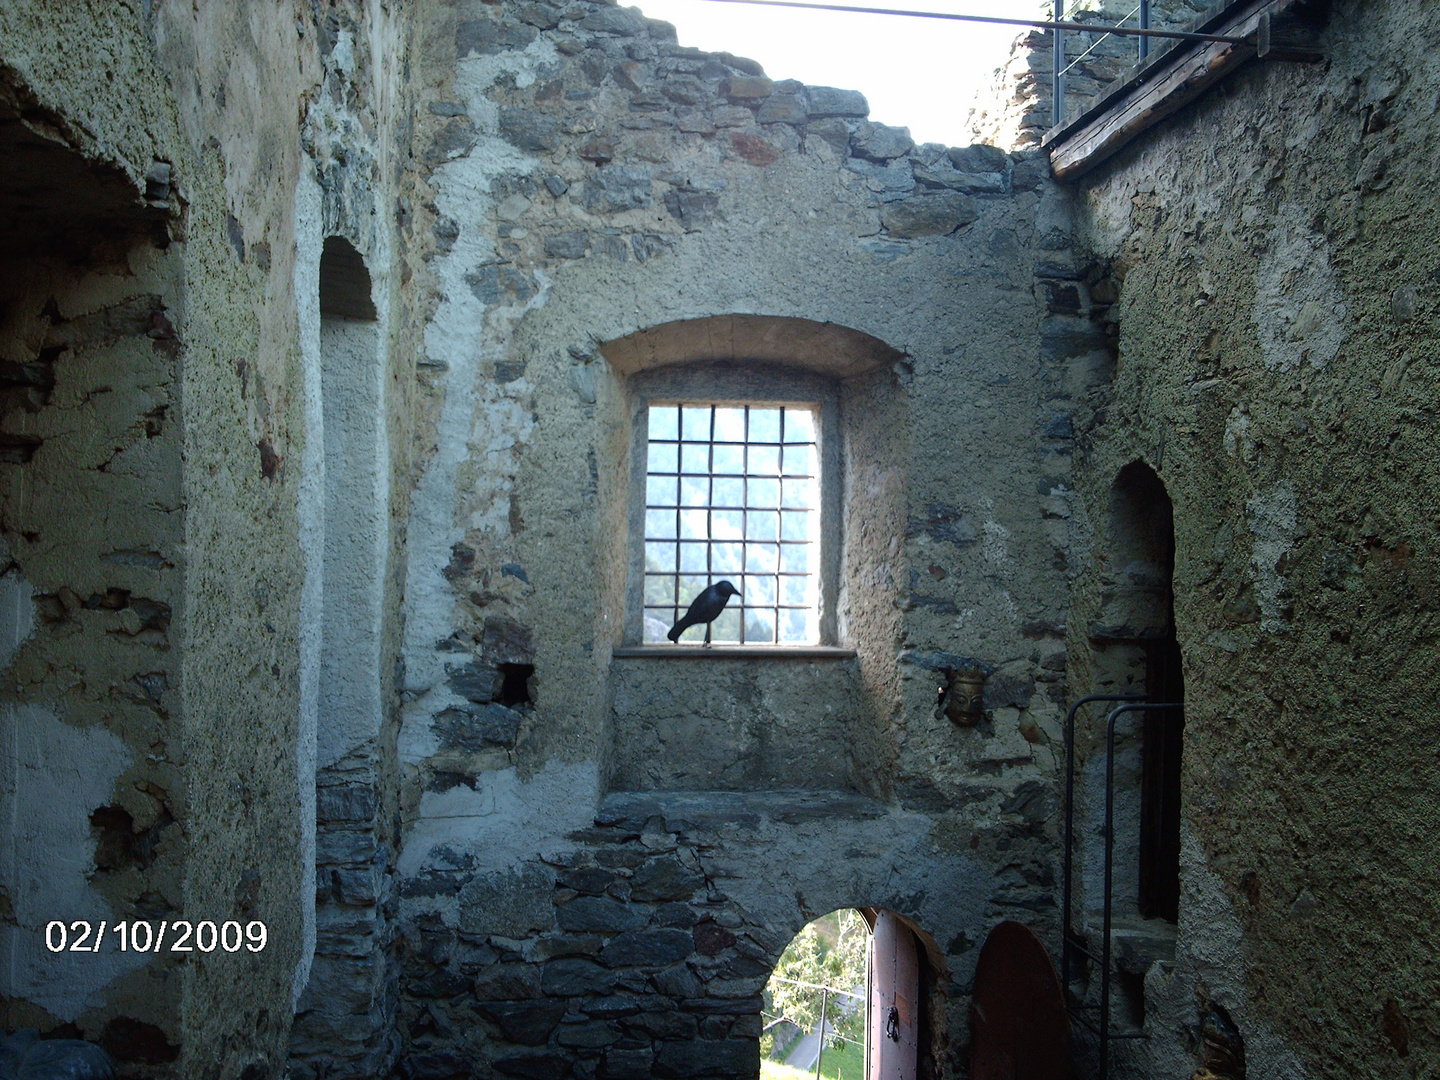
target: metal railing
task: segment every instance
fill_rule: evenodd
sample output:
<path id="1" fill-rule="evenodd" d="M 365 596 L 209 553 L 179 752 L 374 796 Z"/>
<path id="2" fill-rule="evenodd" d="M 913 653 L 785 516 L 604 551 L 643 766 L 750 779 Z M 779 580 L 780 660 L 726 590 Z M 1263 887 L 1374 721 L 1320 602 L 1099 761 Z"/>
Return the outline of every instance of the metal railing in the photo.
<path id="1" fill-rule="evenodd" d="M 1098 1080 L 1108 1080 L 1110 1042 L 1117 1039 L 1146 1039 L 1143 1032 L 1112 1032 L 1110 1026 L 1112 962 L 1114 829 L 1114 770 L 1116 725 L 1121 716 L 1133 712 L 1155 712 L 1183 713 L 1183 702 L 1151 703 L 1137 695 L 1092 695 L 1079 699 L 1067 713 L 1064 734 L 1066 760 L 1062 903 L 1062 985 L 1071 1017 L 1098 1037 L 1099 1063 Z M 1087 704 L 1098 702 L 1120 703 L 1108 714 L 1106 722 L 1102 920 L 1102 941 L 1099 957 L 1082 942 L 1072 920 L 1074 852 L 1075 721 L 1078 711 Z M 1097 967 L 1100 983 L 1099 1005 L 1086 1004 L 1071 990 L 1072 955 L 1086 958 Z M 1098 1010 L 1097 1022 L 1092 1026 L 1081 1014 Z"/>
<path id="2" fill-rule="evenodd" d="M 1105 31 L 1078 57 L 1067 65 L 1065 61 L 1065 31 L 1069 28 L 1064 18 L 1065 0 L 1055 0 L 1054 29 L 1054 61 L 1052 83 L 1053 107 L 1052 111 L 1053 123 L 1058 126 L 1065 118 L 1064 92 L 1065 75 L 1093 52 L 1107 38 L 1127 32 L 1123 25 L 1138 14 L 1138 58 L 1142 61 L 1149 55 L 1151 35 L 1150 16 L 1150 0 L 1139 0 L 1138 5 L 1115 26 L 1105 27 L 1098 25 L 1094 29 Z"/>
<path id="3" fill-rule="evenodd" d="M 829 1017 L 831 997 L 841 997 L 864 1003 L 865 994 L 772 974 L 771 981 L 782 982 L 820 994 L 818 1020 L 813 1030 L 801 1035 L 819 1035 L 814 1070 L 815 1080 L 820 1080 L 826 1043 L 848 1043 L 859 1046 L 864 1052 L 866 1009 L 840 1006 L 839 1023 L 832 1022 Z M 762 1011 L 762 1017 L 769 1027 L 789 1018 Z M 793 1043 L 785 1048 L 787 1055 L 795 1049 Z M 855 1027 L 858 1023 L 860 1029 L 856 1038 Z"/>

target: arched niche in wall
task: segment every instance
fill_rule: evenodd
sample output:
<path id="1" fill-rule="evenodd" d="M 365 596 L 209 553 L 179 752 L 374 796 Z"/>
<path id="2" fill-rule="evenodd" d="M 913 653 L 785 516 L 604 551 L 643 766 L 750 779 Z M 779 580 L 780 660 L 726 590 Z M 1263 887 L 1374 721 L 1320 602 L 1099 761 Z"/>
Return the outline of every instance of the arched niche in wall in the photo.
<path id="1" fill-rule="evenodd" d="M 1112 946 L 1118 956 L 1112 987 L 1116 1007 L 1136 1018 L 1144 1016 L 1144 973 L 1153 961 L 1173 957 L 1178 914 L 1183 711 L 1149 710 L 1123 716 L 1117 725 L 1113 777 L 1114 841 L 1113 853 Z M 1138 695 L 1158 704 L 1183 702 L 1181 657 L 1175 631 L 1173 585 L 1175 554 L 1173 508 L 1163 481 L 1149 465 L 1137 460 L 1119 470 L 1111 486 L 1100 551 L 1098 616 L 1090 626 L 1092 682 L 1097 690 Z M 1097 947 L 1103 906 L 1102 893 L 1096 884 L 1102 861 L 1105 759 L 1103 725 L 1098 725 L 1088 739 L 1079 815 L 1085 841 L 1085 925 Z"/>
<path id="2" fill-rule="evenodd" d="M 203 844 L 226 811 L 186 793 L 226 785 L 204 770 L 224 738 L 213 738 L 223 697 L 180 693 L 184 671 L 215 670 L 189 626 L 209 626 L 208 648 L 224 642 L 228 602 L 185 582 L 203 581 L 208 545 L 184 542 L 197 514 L 223 509 L 203 480 L 185 485 L 182 391 L 184 290 L 181 245 L 170 245 L 170 166 L 155 161 L 146 189 L 98 150 L 86 124 L 43 108 L 17 66 L 0 65 L 0 495 L 0 671 L 13 678 L 0 710 L 0 845 L 6 915 L 0 934 L 6 1015 L 48 1034 L 96 1032 L 120 1010 L 136 1035 L 109 1047 L 122 1072 L 144 1067 L 131 1048 L 143 1047 L 145 1062 L 168 1061 L 188 1028 L 181 1018 L 185 976 L 157 956 L 117 953 L 111 940 L 84 964 L 48 951 L 46 927 L 58 917 L 126 924 L 186 899 L 185 882 L 210 879 L 247 841 L 246 827 Z M 109 697 L 97 699 L 96 671 L 135 672 L 144 672 L 110 685 Z M 70 925 L 69 950 L 81 952 L 77 923 Z M 223 723 L 243 725 L 247 718 L 223 714 Z"/>
<path id="3" fill-rule="evenodd" d="M 387 471 L 383 402 L 384 363 L 369 274 L 360 253 L 343 237 L 331 236 L 324 241 L 319 278 L 322 421 L 324 452 L 324 544 L 323 639 L 316 768 L 323 773 L 372 741 L 380 729 L 380 652 L 387 513 L 386 501 Z"/>
<path id="4" fill-rule="evenodd" d="M 726 407 L 811 409 L 816 419 L 817 501 L 813 508 L 816 569 L 784 564 L 790 504 L 780 506 L 780 561 L 773 584 L 760 581 L 770 570 L 758 562 L 757 579 L 784 603 L 789 572 L 813 573 L 814 631 L 766 640 L 764 623 L 751 651 L 749 601 L 769 598 L 736 579 L 743 596 L 746 657 L 763 652 L 811 660 L 894 657 L 885 588 L 873 569 L 889 560 L 889 546 L 904 529 L 906 398 L 896 374 L 906 355 L 880 339 L 852 328 L 795 317 L 731 314 L 659 324 L 601 344 L 598 350 L 608 363 L 617 437 L 614 497 L 607 502 L 609 557 L 603 558 L 611 607 L 617 700 L 635 700 L 627 688 L 649 695 L 664 669 L 633 661 L 667 655 L 666 631 L 691 600 L 685 589 L 729 579 L 731 571 L 711 559 L 687 570 L 683 540 L 713 542 L 720 531 L 697 538 L 674 525 L 676 581 L 669 595 L 649 590 L 669 569 L 654 564 L 648 513 L 667 501 L 651 499 L 652 406 Z M 617 709 L 613 729 L 613 791 L 686 786 L 697 790 L 810 786 L 831 789 L 883 790 L 883 724 L 869 722 L 869 671 L 863 662 L 827 670 L 828 684 L 843 700 L 835 710 L 816 700 L 794 702 L 789 726 L 761 745 L 746 735 L 743 721 L 687 718 L 678 701 L 675 716 L 634 717 Z M 753 665 L 714 689 L 720 698 L 740 692 L 738 683 L 774 676 Z M 690 729 L 689 739 L 656 738 L 655 732 Z M 746 486 L 744 530 L 751 524 L 751 489 Z M 836 723 L 850 706 L 857 722 Z M 720 668 L 687 678 L 721 678 Z M 731 470 L 716 467 L 708 474 L 713 481 Z M 856 775 L 846 762 L 867 762 Z M 817 752 L 820 747 L 843 747 L 842 753 Z M 687 508 L 682 483 L 677 511 Z M 729 717 L 734 711 L 717 707 L 715 717 Z M 777 609 L 774 626 L 788 616 Z M 729 439 L 715 434 L 712 446 Z"/>
<path id="5" fill-rule="evenodd" d="M 1174 553 L 1173 511 L 1163 483 L 1149 465 L 1136 461 L 1121 469 L 1111 487 L 1108 511 L 1100 615 L 1090 637 L 1118 641 L 1144 641 L 1173 636 L 1172 585 Z"/>
<path id="6" fill-rule="evenodd" d="M 368 1015 L 377 997 L 384 964 L 369 964 L 369 980 L 357 980 L 336 970 L 353 945 L 337 944 L 332 926 L 377 942 L 379 914 L 372 892 L 350 885 L 371 875 L 379 842 L 377 832 L 379 736 L 384 718 L 382 667 L 384 595 L 389 539 L 389 465 L 385 401 L 386 347 L 364 259 L 348 239 L 326 236 L 309 287 L 318 291 L 302 310 L 302 349 L 306 350 L 308 446 L 301 495 L 301 537 L 307 552 L 306 598 L 302 603 L 302 727 L 313 723 L 313 814 L 308 859 L 313 859 L 315 887 L 308 893 L 317 910 L 305 912 L 313 945 L 313 971 L 304 962 L 297 974 L 296 1040 L 300 1042 L 351 1017 Z"/>
<path id="7" fill-rule="evenodd" d="M 1155 702 L 1183 702 L 1183 677 L 1180 652 L 1175 632 L 1173 585 L 1175 550 L 1173 508 L 1162 480 L 1148 465 L 1134 461 L 1121 470 L 1112 486 L 1108 526 L 1108 579 L 1112 584 L 1109 633 L 1114 639 L 1138 644 L 1144 665 L 1143 684 L 1146 697 Z M 1158 712 L 1144 714 L 1141 751 L 1140 808 L 1137 899 L 1139 914 L 1145 918 L 1158 917 L 1173 923 L 1178 919 L 1180 823 L 1180 790 L 1183 714 Z"/>

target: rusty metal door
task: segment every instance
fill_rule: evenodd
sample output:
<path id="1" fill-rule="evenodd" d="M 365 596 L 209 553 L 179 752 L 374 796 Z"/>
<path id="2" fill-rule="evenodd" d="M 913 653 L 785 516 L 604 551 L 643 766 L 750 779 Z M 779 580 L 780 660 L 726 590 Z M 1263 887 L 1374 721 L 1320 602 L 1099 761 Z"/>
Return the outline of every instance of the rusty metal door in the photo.
<path id="1" fill-rule="evenodd" d="M 916 939 L 908 927 L 891 912 L 881 911 L 877 916 L 872 938 L 870 1024 L 868 1039 L 870 1050 L 870 1071 L 867 1080 L 916 1080 L 918 1039 L 919 967 Z"/>
<path id="2" fill-rule="evenodd" d="M 1069 1021 L 1062 989 L 1049 954 L 1031 929 L 1017 922 L 1009 921 L 998 924 L 987 938 L 978 960 L 972 1006 L 971 1080 L 1071 1080 Z"/>

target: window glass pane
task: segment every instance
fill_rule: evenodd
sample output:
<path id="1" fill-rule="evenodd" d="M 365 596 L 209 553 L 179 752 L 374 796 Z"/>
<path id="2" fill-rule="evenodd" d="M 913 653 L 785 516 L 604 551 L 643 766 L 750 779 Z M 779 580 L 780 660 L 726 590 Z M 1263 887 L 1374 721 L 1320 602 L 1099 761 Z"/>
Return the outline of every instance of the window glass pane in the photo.
<path id="1" fill-rule="evenodd" d="M 744 447 L 736 444 L 718 444 L 714 447 L 713 470 L 716 474 L 731 474 L 738 475 L 744 472 Z"/>
<path id="2" fill-rule="evenodd" d="M 677 480 L 672 477 L 665 477 L 649 476 L 647 480 L 647 504 L 653 506 L 673 506 L 677 504 Z"/>
<path id="3" fill-rule="evenodd" d="M 743 591 L 711 626 L 711 641 L 764 644 L 818 641 L 818 459 L 814 442 L 819 413 L 806 407 L 681 405 L 650 408 L 650 444 L 647 451 L 645 574 L 643 581 L 643 640 L 663 643 L 666 631 L 705 588 L 722 579 L 731 581 Z M 705 627 L 699 626 L 682 635 L 687 645 L 705 640 Z"/>
<path id="4" fill-rule="evenodd" d="M 708 584 L 706 577 L 702 575 L 688 575 L 679 577 L 678 590 L 678 603 L 682 614 L 699 594 Z"/>
<path id="5" fill-rule="evenodd" d="M 680 535 L 682 539 L 708 539 L 708 512 L 704 510 L 681 510 L 680 515 Z"/>
<path id="6" fill-rule="evenodd" d="M 813 480 L 785 480 L 784 485 L 784 496 L 783 505 L 788 508 L 807 508 L 815 505 L 813 498 Z"/>
<path id="7" fill-rule="evenodd" d="M 737 540 L 743 538 L 743 525 L 744 515 L 741 511 L 717 510 L 712 513 L 711 521 L 712 535 L 714 539 L 732 539 Z"/>
<path id="8" fill-rule="evenodd" d="M 811 628 L 812 620 L 806 611 L 795 609 L 780 610 L 779 639 L 780 643 L 804 643 L 816 641 L 817 636 Z"/>
<path id="9" fill-rule="evenodd" d="M 706 552 L 707 545 L 703 543 L 681 543 L 680 548 L 680 568 L 682 572 L 704 573 L 708 571 L 707 565 Z"/>
<path id="10" fill-rule="evenodd" d="M 724 507 L 741 507 L 743 503 L 744 484 L 741 479 L 716 478 L 713 482 L 713 501 L 712 505 Z"/>
<path id="11" fill-rule="evenodd" d="M 762 442 L 779 442 L 780 434 L 780 410 L 776 408 L 753 408 L 749 409 L 749 428 L 748 439 L 751 443 Z"/>
<path id="12" fill-rule="evenodd" d="M 681 471 L 685 473 L 698 474 L 705 474 L 709 472 L 709 444 L 687 444 L 682 444 L 682 466 Z"/>
<path id="13" fill-rule="evenodd" d="M 775 643 L 775 622 L 773 609 L 747 609 L 745 613 L 745 642 L 758 644 Z"/>
<path id="14" fill-rule="evenodd" d="M 684 441 L 708 441 L 710 437 L 710 427 L 711 409 L 705 406 L 697 407 L 685 406 L 682 410 L 682 430 Z"/>
<path id="15" fill-rule="evenodd" d="M 811 571 L 811 554 L 815 549 L 815 545 L 805 544 L 783 544 L 781 548 L 781 569 L 788 571 L 803 572 Z"/>
<path id="16" fill-rule="evenodd" d="M 778 540 L 779 516 L 775 511 L 750 511 L 747 516 L 746 529 L 746 540 Z"/>
<path id="17" fill-rule="evenodd" d="M 787 443 L 806 443 L 815 441 L 814 411 L 808 409 L 786 408 L 784 420 L 785 428 L 784 436 Z"/>
<path id="18" fill-rule="evenodd" d="M 777 593 L 775 576 L 766 575 L 747 575 L 742 586 L 743 601 L 746 606 L 753 606 L 772 605 L 776 603 Z"/>
<path id="19" fill-rule="evenodd" d="M 665 543 L 647 542 L 645 546 L 646 550 L 646 571 L 656 573 L 674 573 L 676 569 L 676 545 L 672 543 Z M 673 602 L 669 598 L 663 602 Z"/>
<path id="20" fill-rule="evenodd" d="M 746 570 L 750 572 L 773 572 L 777 569 L 778 553 L 777 546 L 772 544 L 748 543 L 746 547 Z"/>
<path id="21" fill-rule="evenodd" d="M 654 604 L 673 605 L 675 592 L 675 582 L 672 575 L 646 575 L 645 584 L 645 601 L 647 605 Z"/>
<path id="22" fill-rule="evenodd" d="M 809 601 L 808 577 L 800 576 L 781 576 L 780 581 L 780 602 L 789 605 L 806 605 Z"/>
<path id="23" fill-rule="evenodd" d="M 779 506 L 779 493 L 780 482 L 776 480 L 751 479 L 747 483 L 747 507 L 772 508 Z"/>
<path id="24" fill-rule="evenodd" d="M 739 641 L 740 622 L 741 614 L 739 608 L 735 606 L 736 602 L 732 597 L 730 605 L 717 617 L 711 625 L 712 642 L 725 642 L 734 643 Z"/>
<path id="25" fill-rule="evenodd" d="M 714 543 L 711 550 L 711 571 L 717 575 L 739 574 L 743 568 L 743 546 L 739 543 Z"/>
<path id="26" fill-rule="evenodd" d="M 749 451 L 747 472 L 752 475 L 773 476 L 779 474 L 779 447 L 769 446 L 752 446 Z"/>
<path id="27" fill-rule="evenodd" d="M 650 406 L 649 413 L 648 436 L 650 440 L 678 440 L 678 408 L 674 406 Z"/>
<path id="28" fill-rule="evenodd" d="M 708 506 L 710 481 L 704 477 L 684 476 L 680 480 L 681 504 L 685 506 Z"/>
<path id="29" fill-rule="evenodd" d="M 648 471 L 652 473 L 677 473 L 678 444 L 661 444 L 653 443 L 649 446 L 648 463 Z"/>
<path id="30" fill-rule="evenodd" d="M 744 408 L 716 408 L 715 413 L 715 436 L 716 441 L 743 442 L 745 438 L 744 415 Z"/>
<path id="31" fill-rule="evenodd" d="M 668 609 L 663 611 L 646 610 L 643 617 L 643 639 L 645 643 L 667 643 L 666 633 L 672 623 L 668 622 L 669 613 Z"/>
<path id="32" fill-rule="evenodd" d="M 786 476 L 805 476 L 812 475 L 812 447 L 805 445 L 800 446 L 786 446 L 784 450 L 784 467 L 783 471 Z"/>

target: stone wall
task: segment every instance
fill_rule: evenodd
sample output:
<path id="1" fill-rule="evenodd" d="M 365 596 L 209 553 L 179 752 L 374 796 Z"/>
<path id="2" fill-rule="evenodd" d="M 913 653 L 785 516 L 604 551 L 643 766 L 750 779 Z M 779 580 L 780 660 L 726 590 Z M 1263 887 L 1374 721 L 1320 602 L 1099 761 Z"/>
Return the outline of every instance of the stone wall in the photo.
<path id="1" fill-rule="evenodd" d="M 934 937 L 942 1025 L 936 1069 L 955 1076 L 963 1069 L 967 997 L 976 948 L 993 922 L 1018 911 L 1045 934 L 1054 933 L 1055 752 L 1063 698 L 1070 409 L 1091 328 L 1075 314 L 1067 210 L 1038 161 L 986 147 L 915 146 L 904 131 L 870 123 L 860 94 L 769 79 L 751 61 L 677 46 L 671 28 L 607 4 L 493 5 L 428 5 L 411 72 L 428 88 L 417 136 L 427 191 L 415 221 L 432 235 L 425 286 L 436 299 L 420 364 L 419 477 L 409 527 L 398 915 L 404 1076 L 465 1076 L 478 1060 L 518 1075 L 688 1074 L 753 1070 L 757 993 L 776 954 L 807 919 L 848 904 L 891 907 Z M 641 355 L 651 364 L 735 361 L 832 380 L 840 401 L 842 500 L 836 642 L 852 656 L 694 660 L 624 654 L 633 442 Z M 977 729 L 959 729 L 936 710 L 945 671 L 975 662 L 989 670 L 989 715 Z M 871 358 L 849 368 L 808 343 L 833 330 L 874 341 Z M 780 862 L 750 831 L 797 829 L 797 800 L 808 847 Z M 610 808 L 652 798 L 666 824 L 619 826 Z M 663 867 L 686 879 L 662 897 L 639 884 Z M 693 814 L 732 822 L 701 842 L 683 822 Z M 690 324 L 729 328 L 692 350 Z M 714 1044 L 702 1053 L 684 1045 L 693 1033 Z"/>
<path id="2" fill-rule="evenodd" d="M 1435 760 L 1421 737 L 1435 690 L 1433 663 L 1436 487 L 1430 467 L 1436 394 L 1434 189 L 1426 177 L 1435 130 L 1433 65 L 1424 44 L 1437 30 L 1435 13 L 1407 3 L 1334 4 L 1322 65 L 1256 64 L 1109 162 L 1076 191 L 1085 246 L 1093 253 L 1087 307 L 1098 324 L 1119 331 L 1114 382 L 1089 394 L 1075 413 L 1079 453 L 1074 519 L 1088 557 L 1069 628 L 1075 692 L 1099 682 L 1113 648 L 1088 637 L 1100 611 L 1110 486 L 1123 466 L 1142 460 L 1161 478 L 1175 507 L 1175 622 L 1184 659 L 1186 691 L 1182 897 L 1175 961 L 1151 968 L 1143 988 L 1151 1041 L 1134 1049 L 1127 1076 L 1185 1075 L 1199 1063 L 1189 1043 L 1211 1001 L 1225 1008 L 1243 1036 L 1251 1076 L 1419 1076 L 1436 1067 L 1434 937 L 1425 870 L 1438 856 L 1430 827 Z"/>
<path id="3" fill-rule="evenodd" d="M 385 39 L 377 5 L 323 5 L 302 12 L 217 5 L 0 4 L 7 164 L 3 193 L 3 384 L 6 664 L 4 1022 L 101 1041 L 127 1076 L 275 1076 L 284 1066 L 295 997 L 309 976 L 313 921 L 313 762 L 306 772 L 302 624 L 305 566 L 301 506 L 308 427 L 302 296 L 296 296 L 298 229 L 365 220 L 364 252 L 391 259 L 406 146 L 403 104 L 370 69 L 366 46 Z M 265 923 L 269 940 L 261 953 L 120 954 L 114 924 L 148 918 L 154 928 L 183 919 Z M 42 946 L 48 919 L 106 921 L 111 930 L 97 955 L 51 956 Z M 399 558 L 388 560 L 389 660 L 375 664 L 383 693 L 393 700 Z M 324 92 L 317 129 L 342 141 L 303 140 L 304 102 Z M 390 429 L 407 415 L 408 385 L 390 375 Z M 296 200 L 310 172 L 321 209 L 307 223 Z M 395 343 L 402 345 L 416 320 L 387 301 Z M 408 437 L 393 433 L 392 468 L 408 477 Z M 391 483 L 400 494 L 387 522 L 403 519 L 405 483 Z M 358 134 L 368 124 L 377 149 L 365 159 Z M 349 145 L 348 172 L 326 154 Z M 398 552 L 402 530 L 389 525 L 388 547 Z"/>
<path id="4" fill-rule="evenodd" d="M 1054 125 L 1054 45 L 1051 33 L 1037 28 L 1017 36 L 1007 62 L 997 69 L 992 85 L 969 105 L 969 124 L 975 140 L 1017 149 L 1037 147 L 1043 135 Z M 1064 117 L 1074 115 L 1093 101 L 1101 91 L 1123 76 L 1140 60 L 1138 38 L 1093 31 L 1065 31 L 1064 36 Z M 1136 3 L 1122 0 L 1066 0 L 1065 21 L 1137 27 Z M 1157 29 L 1182 30 L 1217 4 L 1217 0 L 1150 0 L 1150 27 Z M 1052 0 L 1039 0 L 1013 17 L 1052 20 L 1056 15 Z M 1149 51 L 1153 55 L 1170 46 L 1167 41 L 1152 38 Z"/>

